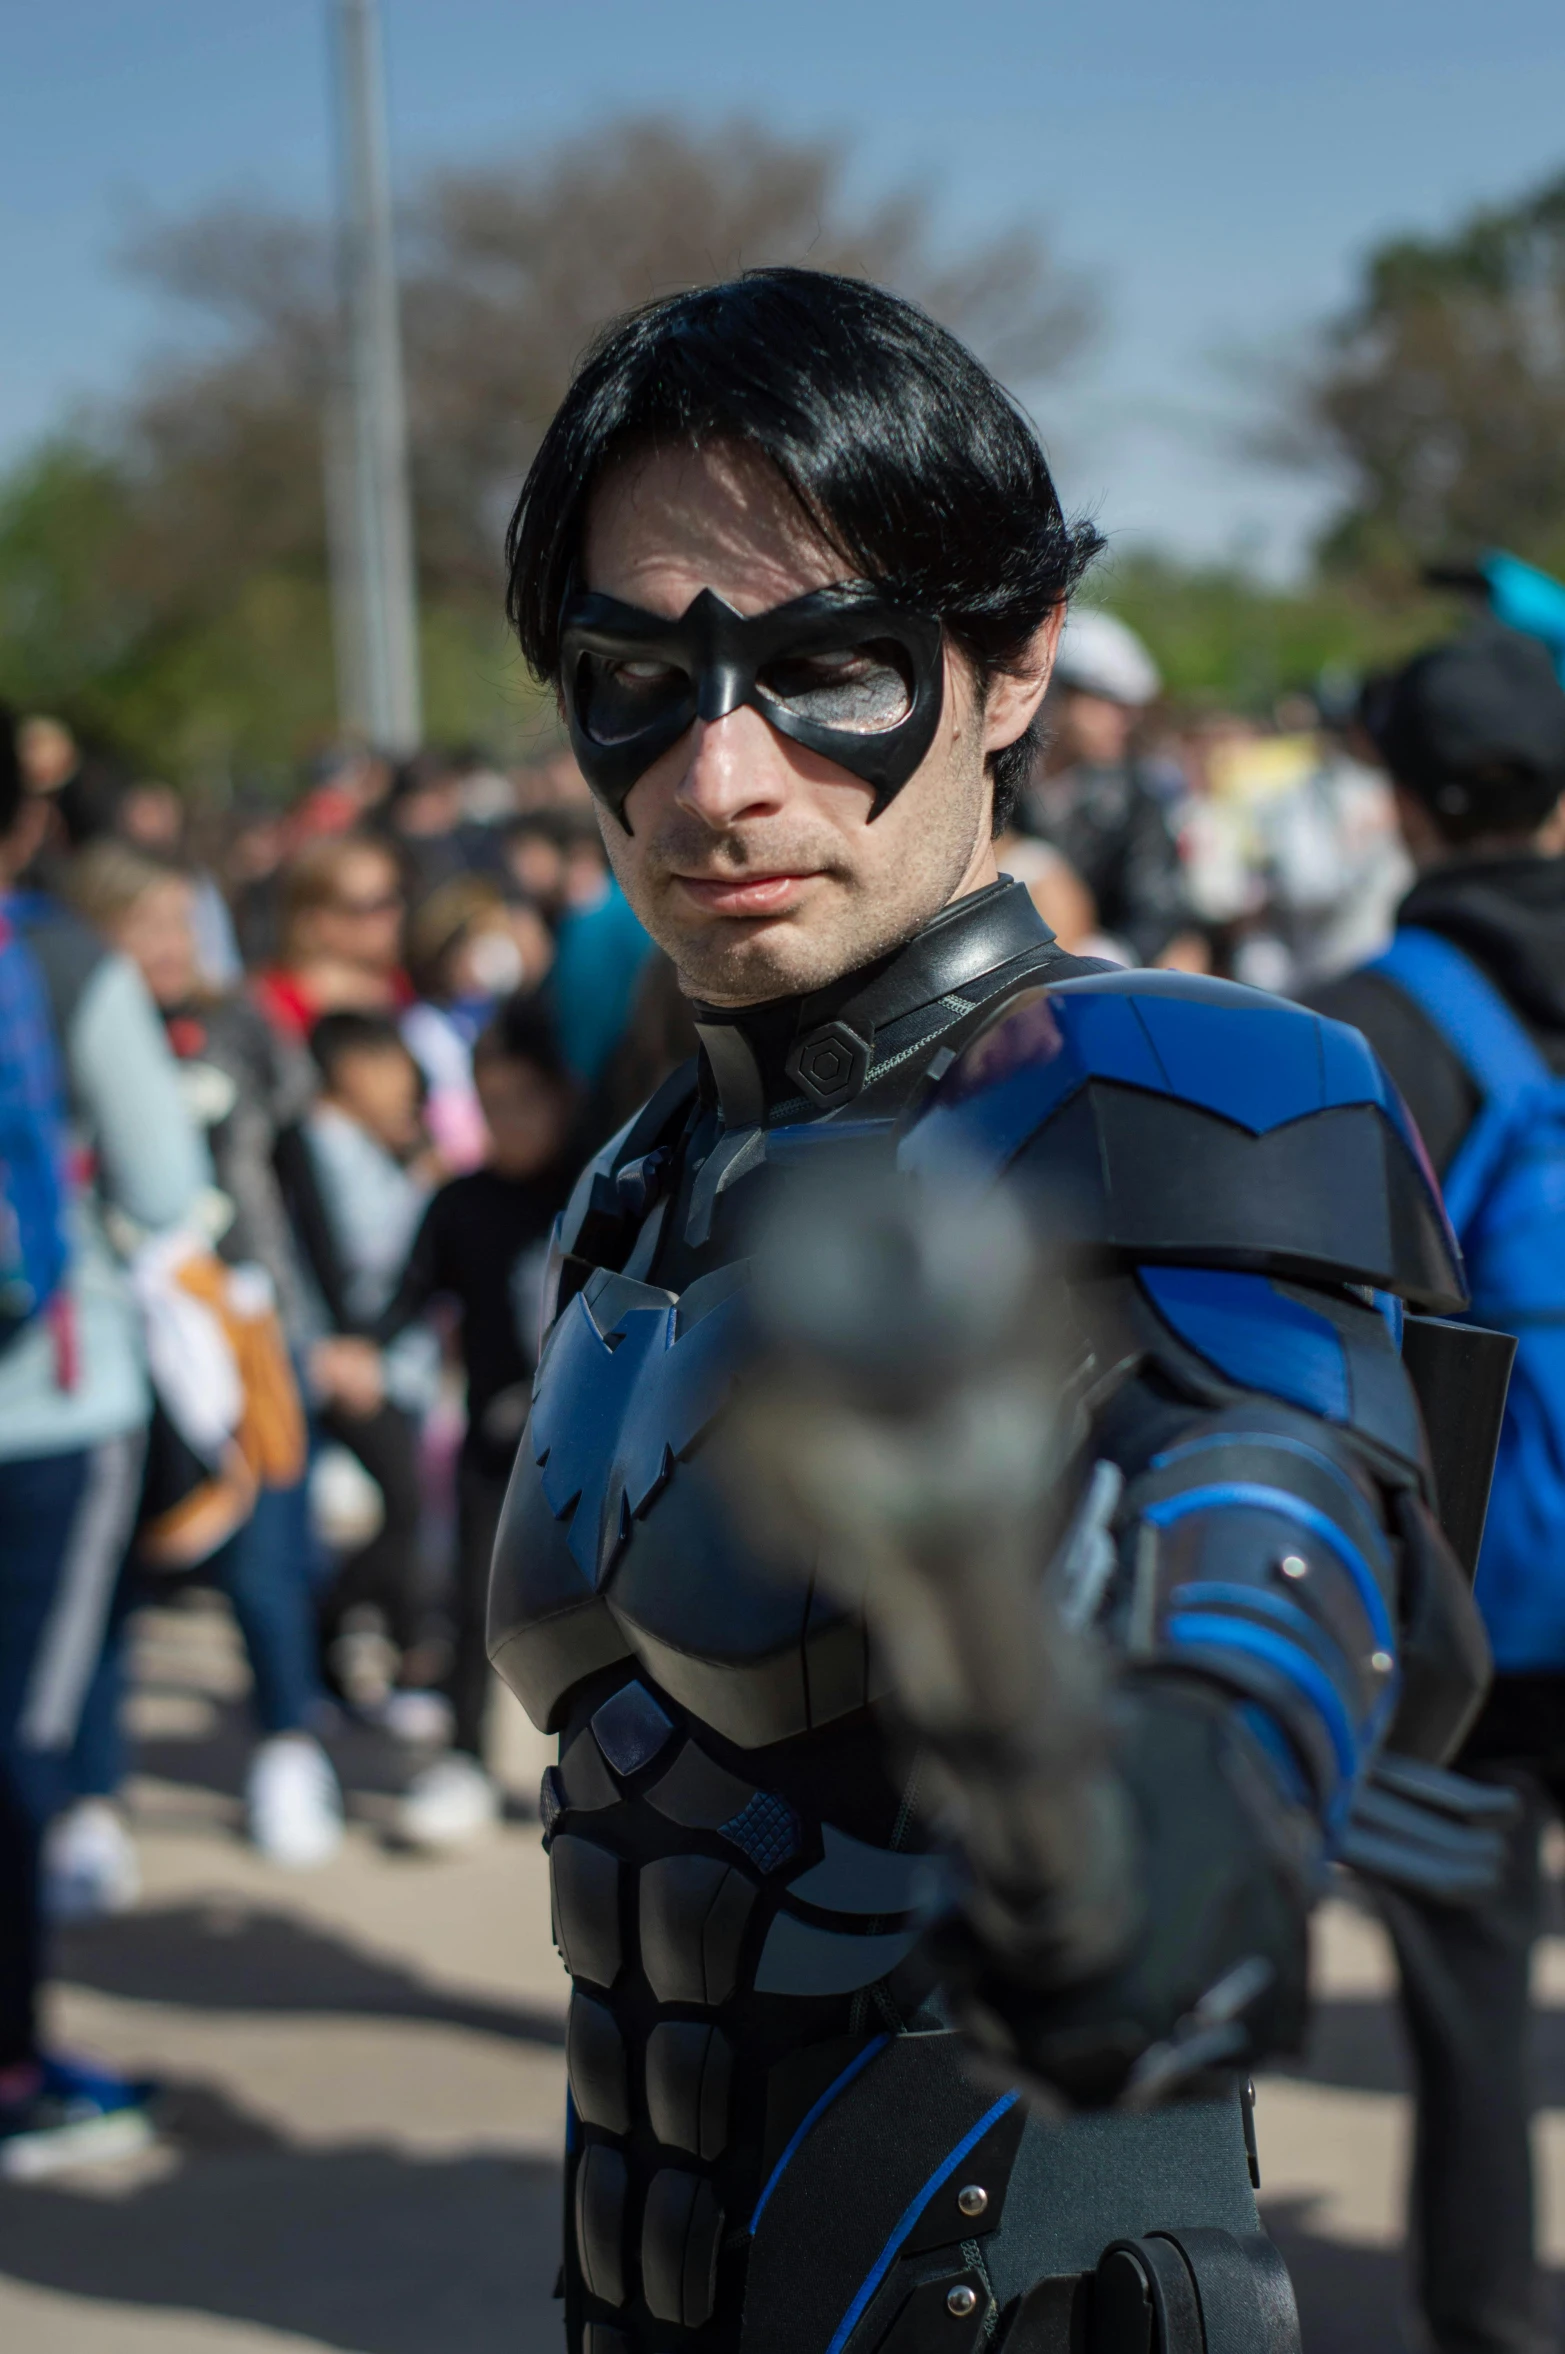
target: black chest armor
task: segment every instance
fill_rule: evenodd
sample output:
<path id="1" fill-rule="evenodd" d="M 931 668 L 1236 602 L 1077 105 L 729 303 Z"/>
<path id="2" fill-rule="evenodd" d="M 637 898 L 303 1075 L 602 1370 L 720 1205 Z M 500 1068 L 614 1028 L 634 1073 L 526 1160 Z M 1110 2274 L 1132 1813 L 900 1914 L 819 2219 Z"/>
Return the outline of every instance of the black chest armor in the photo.
<path id="1" fill-rule="evenodd" d="M 821 1145 L 890 1151 L 889 1127 L 935 1063 L 1016 990 L 1094 969 L 1060 952 L 1021 887 L 1004 882 L 955 905 L 897 953 L 813 996 L 736 1015 L 698 1007 L 701 1067 L 677 1076 L 584 1175 L 561 1224 L 561 1308 L 546 1343 L 497 1546 L 490 1615 L 490 1654 L 537 1724 L 561 1736 L 542 1794 L 558 1944 L 572 1978 L 565 2285 L 568 2343 L 591 2354 L 640 2354 L 673 2346 L 794 2354 L 882 2343 L 887 2297 L 907 2295 L 909 2349 L 936 2315 L 953 2347 L 975 2345 L 993 2310 L 1044 2271 L 1092 2264 L 1120 2216 L 986 2077 L 945 2026 L 918 1949 L 945 1870 L 884 1747 L 863 1627 L 841 1605 L 772 1567 L 732 1525 L 700 1444 L 731 1391 L 743 1270 L 737 1237 L 773 1172 Z M 1210 2219 L 1254 2229 L 1236 2111 L 1195 2109 L 1149 2128 L 1133 2165 L 1210 2176 Z M 1011 2177 L 1052 2166 L 1070 2179 L 1053 2198 L 1006 2199 Z M 900 2241 L 894 2280 L 870 2283 L 879 2250 L 922 2196 L 928 2210 Z M 1028 2219 L 1048 2211 L 1066 2238 L 1041 2251 Z M 953 2148 L 965 2151 L 957 2174 L 934 2181 Z"/>

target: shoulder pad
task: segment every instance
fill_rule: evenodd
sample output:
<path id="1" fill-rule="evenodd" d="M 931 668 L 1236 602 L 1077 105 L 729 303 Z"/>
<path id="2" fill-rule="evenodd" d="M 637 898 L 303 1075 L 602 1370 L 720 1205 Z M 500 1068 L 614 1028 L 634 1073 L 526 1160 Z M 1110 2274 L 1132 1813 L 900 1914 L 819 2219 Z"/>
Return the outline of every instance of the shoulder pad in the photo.
<path id="1" fill-rule="evenodd" d="M 1441 1314 L 1466 1305 L 1461 1258 L 1416 1130 L 1380 1063 L 1357 1031 L 1281 999 L 1232 983 L 1173 973 L 1116 970 L 1045 986 L 1011 1001 L 942 1074 L 902 1143 L 903 1166 L 991 1180 L 1010 1169 L 1047 1193 L 1051 1231 L 1090 1259 L 1194 1264 L 1373 1286 Z"/>

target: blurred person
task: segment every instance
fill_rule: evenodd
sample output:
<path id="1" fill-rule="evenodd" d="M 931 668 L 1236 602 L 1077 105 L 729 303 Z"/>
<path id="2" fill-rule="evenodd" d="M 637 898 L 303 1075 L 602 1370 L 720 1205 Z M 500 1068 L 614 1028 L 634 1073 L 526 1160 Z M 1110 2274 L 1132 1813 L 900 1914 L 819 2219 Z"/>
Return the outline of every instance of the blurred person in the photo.
<path id="1" fill-rule="evenodd" d="M 513 774 L 513 789 L 516 806 L 525 813 L 572 809 L 591 816 L 591 793 L 568 742 L 559 746 L 544 757 L 528 762 Z"/>
<path id="2" fill-rule="evenodd" d="M 49 714 L 32 714 L 21 721 L 16 733 L 16 748 L 25 789 L 42 795 L 58 792 L 80 768 L 83 754 L 68 724 Z"/>
<path id="3" fill-rule="evenodd" d="M 243 978 L 244 966 L 231 913 L 214 873 L 188 855 L 189 810 L 185 799 L 171 785 L 142 779 L 128 785 L 118 801 L 114 835 L 151 857 L 181 868 L 189 884 L 189 916 L 201 984 L 220 992 L 236 986 Z"/>
<path id="4" fill-rule="evenodd" d="M 548 986 L 562 1049 L 578 1081 L 590 1090 L 601 1081 L 630 1021 L 637 986 L 653 945 L 608 865 L 596 824 L 588 812 L 568 804 L 529 809 L 505 829 L 501 853 L 511 878 L 554 928 L 556 951 Z"/>
<path id="5" fill-rule="evenodd" d="M 35 850 L 23 880 L 29 885 L 49 892 L 57 886 L 63 861 L 89 841 L 115 830 L 129 780 L 117 762 L 83 749 L 66 723 L 50 715 L 35 714 L 20 722 L 17 743 L 24 788 L 40 802 L 44 816 Z"/>
<path id="6" fill-rule="evenodd" d="M 289 846 L 296 849 L 312 841 L 360 830 L 371 822 L 389 792 L 394 771 L 390 759 L 363 745 L 348 744 L 332 748 L 311 764 L 305 796 L 289 814 Z"/>
<path id="7" fill-rule="evenodd" d="M 457 1571 L 454 1588 L 454 1651 L 447 1687 L 455 1719 L 451 1749 L 416 1776 L 399 1811 L 400 1830 L 412 1844 L 433 1848 L 458 1844 L 482 1829 L 498 1812 L 498 1794 L 483 1765 L 483 1724 L 490 1674 L 485 1647 L 485 1605 L 496 1527 L 530 1397 L 550 1232 L 581 1162 L 574 1138 L 581 1094 L 564 1061 L 546 1011 L 536 998 L 517 995 L 498 1009 L 475 1042 L 473 1068 L 488 1138 L 485 1165 L 445 1183 L 429 1202 L 395 1294 L 371 1329 L 377 1343 L 391 1343 L 440 1299 L 453 1302 L 460 1314 L 459 1344 L 466 1381 L 466 1423 L 459 1461 Z"/>
<path id="8" fill-rule="evenodd" d="M 235 934 L 243 971 L 258 971 L 275 963 L 279 946 L 281 875 L 290 847 L 289 812 L 269 799 L 242 788 L 230 810 L 220 857 L 220 875 Z"/>
<path id="9" fill-rule="evenodd" d="M 219 1191 L 209 1225 L 225 1263 L 261 1277 L 279 1312 L 296 1364 L 302 1364 L 312 1339 L 306 1283 L 274 1167 L 279 1137 L 307 1114 L 315 1079 L 307 1055 L 277 1038 L 244 995 L 216 993 L 204 984 L 197 943 L 194 886 L 183 872 L 118 842 L 101 842 L 81 854 L 70 877 L 73 903 L 112 945 L 136 963 L 163 1018 L 191 1118 L 205 1134 Z M 244 1525 L 201 1563 L 201 1573 L 229 1599 L 245 1645 L 261 1739 L 245 1774 L 245 1817 L 251 1840 L 270 1860 L 299 1868 L 324 1862 L 341 1843 L 343 1806 L 335 1775 L 317 1734 L 326 1710 L 318 1669 L 306 1487 L 302 1468 L 282 1484 L 263 1483 Z M 94 1768 L 101 1795 L 110 1795 L 117 1781 L 115 1745 L 100 1739 Z M 117 1676 L 102 1706 L 117 1700 Z"/>
<path id="10" fill-rule="evenodd" d="M 1044 715 L 1046 737 L 1042 763 L 1018 805 L 1018 825 L 1056 848 L 1092 897 L 1101 934 L 1124 945 L 1123 962 L 1204 969 L 1204 946 L 1193 926 L 1176 841 L 1169 825 L 1165 794 L 1133 751 L 1133 739 L 1140 715 L 1161 690 L 1158 672 L 1141 639 L 1106 612 L 1077 608 L 1067 618 Z"/>
<path id="11" fill-rule="evenodd" d="M 516 797 L 512 781 L 479 746 L 470 744 L 462 747 L 452 755 L 453 765 L 460 779 L 462 812 L 467 823 L 485 834 L 504 823 L 517 809 Z"/>
<path id="12" fill-rule="evenodd" d="M 440 750 L 424 750 L 398 766 L 380 816 L 381 829 L 397 850 L 406 879 L 410 903 L 416 908 L 443 884 L 488 862 L 487 830 L 467 822 L 463 772 L 455 760 Z"/>
<path id="13" fill-rule="evenodd" d="M 572 906 L 593 905 L 602 897 L 608 871 L 595 821 L 589 810 L 567 805 L 533 808 L 513 819 L 502 829 L 501 852 L 506 873 L 519 892 L 555 927 Z"/>
<path id="14" fill-rule="evenodd" d="M 1383 1903 L 1398 1959 L 1417 2099 L 1410 2224 L 1417 2293 L 1430 2342 L 1443 2354 L 1540 2354 L 1560 2341 L 1540 2308 L 1529 2126 L 1536 2096 L 1530 2054 L 1530 1962 L 1542 1921 L 1539 1833 L 1565 1812 L 1565 1370 L 1559 1323 L 1565 1292 L 1565 1235 L 1559 1209 L 1565 1158 L 1565 864 L 1557 854 L 1565 768 L 1565 694 L 1543 645 L 1492 625 L 1419 655 L 1367 697 L 1365 719 L 1389 774 L 1415 881 L 1399 907 L 1392 949 L 1359 971 L 1310 991 L 1308 1002 L 1368 1036 L 1412 1113 L 1442 1182 L 1469 1264 L 1473 1321 L 1521 1335 L 1475 1586 L 1497 1667 L 1491 1693 L 1456 1762 L 1460 1771 L 1513 1788 L 1522 1800 L 1504 1883 L 1492 1901 L 1461 1911 L 1390 1895 Z"/>
<path id="15" fill-rule="evenodd" d="M 69 1762 L 135 1514 L 151 1403 L 139 1323 L 105 1220 L 111 1213 L 141 1233 L 171 1230 L 189 1221 L 209 1174 L 158 1019 L 134 965 L 107 951 L 58 903 L 13 889 L 37 843 L 8 715 L 0 726 L 0 919 L 31 960 L 5 959 L 7 1084 L 31 1085 L 35 1101 L 63 1084 L 67 1180 L 65 1274 L 46 1311 L 22 1323 L 0 1354 L 0 1878 L 0 2172 L 41 2171 L 79 2156 L 101 2155 L 145 2137 L 148 2090 L 50 2053 L 39 2044 L 39 1858 L 44 1830 L 69 1793 Z M 134 1854 L 112 1817 L 98 1827 L 121 1875 L 121 1897 L 133 1898 Z"/>
<path id="16" fill-rule="evenodd" d="M 397 1012 L 410 1001 L 411 991 L 400 966 L 405 905 L 400 871 L 392 848 L 373 835 L 348 833 L 312 841 L 291 857 L 281 874 L 279 942 L 276 963 L 257 975 L 252 985 L 255 1000 L 273 1027 L 284 1037 L 303 1041 L 323 1014 L 343 1010 Z"/>
<path id="17" fill-rule="evenodd" d="M 485 876 L 463 875 L 440 886 L 416 910 L 408 927 L 407 966 L 416 1001 L 402 1017 L 401 1032 L 421 1068 L 427 1087 L 425 1118 L 432 1138 L 452 1173 L 476 1167 L 484 1156 L 488 1140 L 473 1080 L 472 1046 L 502 997 L 540 984 L 555 956 L 552 935 L 534 907 L 508 902 L 498 883 Z"/>
<path id="18" fill-rule="evenodd" d="M 339 1560 L 320 1609 L 321 1641 L 330 1687 L 355 1702 L 353 1640 L 373 1611 L 398 1658 L 398 1690 L 421 1690 L 428 1679 L 419 1551 L 422 1504 L 418 1455 L 419 1426 L 435 1400 L 439 1347 L 428 1328 L 409 1329 L 386 1354 L 384 1371 L 370 1385 L 358 1380 L 356 1353 L 332 1345 L 370 1329 L 389 1303 L 434 1184 L 444 1172 L 429 1147 L 422 1120 L 422 1080 L 415 1060 L 388 1015 L 343 1010 L 322 1016 L 309 1038 L 321 1090 L 298 1130 L 283 1140 L 282 1167 L 291 1214 L 316 1288 L 326 1336 L 312 1354 L 312 1369 L 328 1398 L 321 1419 L 325 1431 L 356 1458 L 379 1491 L 383 1508 L 379 1526 Z"/>
<path id="19" fill-rule="evenodd" d="M 568 856 L 566 872 L 566 900 L 555 934 L 555 957 L 547 985 L 563 1053 L 581 1085 L 590 1088 L 599 1080 L 626 1028 L 641 975 L 653 945 L 616 877 L 602 864 L 589 894 L 583 883 L 587 862 L 577 859 L 574 873 Z"/>

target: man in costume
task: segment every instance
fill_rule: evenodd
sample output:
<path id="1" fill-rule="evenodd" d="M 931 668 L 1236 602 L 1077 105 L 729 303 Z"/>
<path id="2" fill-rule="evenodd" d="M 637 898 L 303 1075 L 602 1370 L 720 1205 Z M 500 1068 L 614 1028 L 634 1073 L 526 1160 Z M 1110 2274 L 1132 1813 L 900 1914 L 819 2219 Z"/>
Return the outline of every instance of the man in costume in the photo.
<path id="1" fill-rule="evenodd" d="M 1398 1352 L 1402 1308 L 1460 1305 L 1456 1253 L 1404 1113 L 1356 1033 L 1228 984 L 1094 967 L 1066 957 L 990 848 L 1024 778 L 1066 599 L 1098 542 L 1065 523 L 1035 433 L 982 367 L 922 313 L 869 285 L 776 269 L 656 304 L 612 327 L 589 356 L 545 438 L 512 521 L 510 609 L 531 666 L 557 688 L 619 882 L 693 999 L 701 1049 L 585 1171 L 558 1230 L 550 1326 L 495 1555 L 490 1656 L 561 1751 L 542 1791 L 558 1942 L 572 1979 L 564 2296 L 572 2354 L 893 2354 L 1294 2346 L 1287 2278 L 1257 2229 L 1241 2082 L 1254 2057 L 1298 2038 L 1308 1902 L 1332 1853 L 1448 1881 L 1463 1869 L 1450 1787 L 1430 1769 L 1462 1731 L 1485 1673 L 1465 1585 L 1438 1528 L 1418 1408 Z M 736 1506 L 722 1428 L 750 1347 L 748 1245 L 758 1212 L 839 1151 L 845 1165 L 962 1166 L 968 1186 L 1008 1172 L 1025 1244 L 1065 1253 L 1055 1356 L 1074 1414 L 1038 1417 L 1056 1526 L 1031 1568 L 1115 1666 L 1108 1733 L 1064 1740 L 1060 1679 L 1006 1670 L 986 1721 L 953 1585 L 944 1619 L 966 1664 L 942 1703 L 831 1581 L 801 1575 Z M 831 1289 L 831 1265 L 802 1250 L 799 1296 Z"/>

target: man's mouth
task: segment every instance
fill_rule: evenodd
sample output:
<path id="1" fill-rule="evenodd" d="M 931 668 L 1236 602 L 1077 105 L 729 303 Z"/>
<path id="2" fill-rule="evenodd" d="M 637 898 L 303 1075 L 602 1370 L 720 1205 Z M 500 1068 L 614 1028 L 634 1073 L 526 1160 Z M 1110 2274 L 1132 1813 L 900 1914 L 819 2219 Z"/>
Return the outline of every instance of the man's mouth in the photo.
<path id="1" fill-rule="evenodd" d="M 808 870 L 723 877 L 676 875 L 674 879 L 704 913 L 735 917 L 765 917 L 783 913 L 795 904 L 805 885 L 816 878 Z"/>

